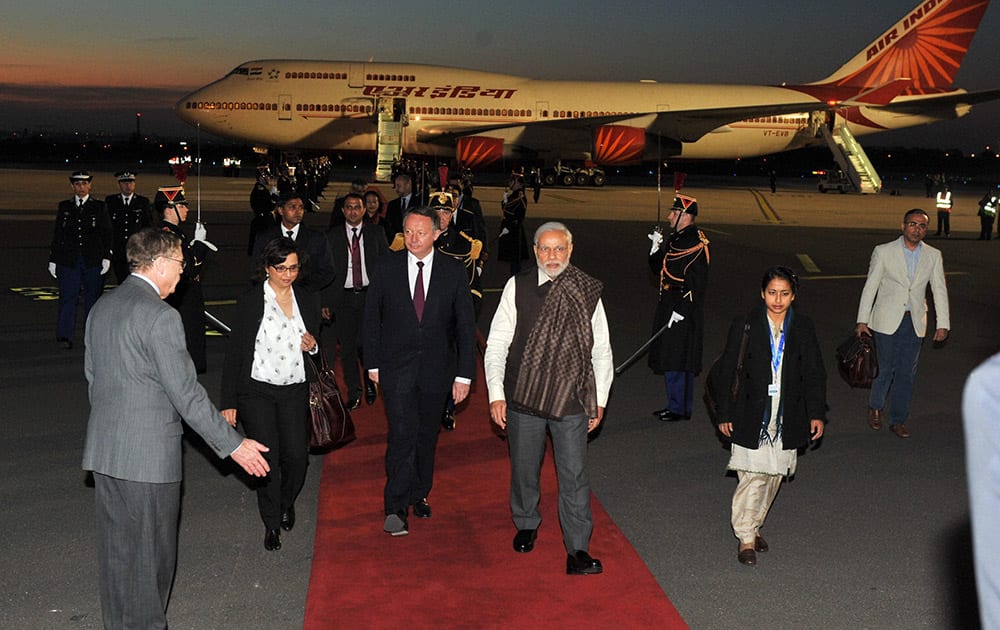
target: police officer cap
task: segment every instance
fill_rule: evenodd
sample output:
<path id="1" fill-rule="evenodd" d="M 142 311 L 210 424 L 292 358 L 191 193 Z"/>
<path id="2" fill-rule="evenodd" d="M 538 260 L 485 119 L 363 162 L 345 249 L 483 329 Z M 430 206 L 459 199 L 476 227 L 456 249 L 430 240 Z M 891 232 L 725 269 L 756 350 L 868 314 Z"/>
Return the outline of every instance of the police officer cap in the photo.
<path id="1" fill-rule="evenodd" d="M 83 170 L 79 171 L 73 172 L 69 179 L 70 179 L 71 183 L 80 181 L 84 181 L 88 182 L 92 181 L 92 175 L 87 171 Z"/>
<path id="2" fill-rule="evenodd" d="M 445 210 L 450 212 L 454 212 L 454 197 L 450 192 L 435 192 L 430 195 L 428 205 L 431 208 L 435 210 Z"/>
<path id="3" fill-rule="evenodd" d="M 136 177 L 133 171 L 127 170 L 123 170 L 115 173 L 116 181 L 135 181 Z"/>
<path id="4" fill-rule="evenodd" d="M 698 205 L 695 198 L 685 195 L 678 194 L 675 198 L 672 206 L 672 210 L 678 210 L 682 213 L 686 213 L 695 217 L 698 213 Z"/>

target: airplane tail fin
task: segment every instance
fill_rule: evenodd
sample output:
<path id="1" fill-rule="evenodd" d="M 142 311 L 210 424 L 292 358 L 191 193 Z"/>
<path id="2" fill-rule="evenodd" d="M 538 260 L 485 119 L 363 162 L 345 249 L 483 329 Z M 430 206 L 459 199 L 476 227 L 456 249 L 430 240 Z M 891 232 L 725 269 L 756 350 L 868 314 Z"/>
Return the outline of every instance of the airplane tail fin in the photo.
<path id="1" fill-rule="evenodd" d="M 973 37 L 989 4 L 989 0 L 922 0 L 917 6 L 844 65 L 830 76 L 812 85 L 869 89 L 903 78 L 912 80 L 904 94 L 922 94 L 937 93 L 951 89 L 955 75 L 963 60 Z"/>

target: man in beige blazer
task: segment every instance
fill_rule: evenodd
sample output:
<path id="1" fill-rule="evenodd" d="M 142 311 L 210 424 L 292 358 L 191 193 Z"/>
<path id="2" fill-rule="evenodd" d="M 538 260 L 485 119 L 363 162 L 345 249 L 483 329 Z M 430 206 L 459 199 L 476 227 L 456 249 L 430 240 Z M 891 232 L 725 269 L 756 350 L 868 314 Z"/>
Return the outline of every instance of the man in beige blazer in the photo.
<path id="1" fill-rule="evenodd" d="M 891 386 L 892 392 L 889 421 L 891 431 L 901 438 L 910 437 L 906 424 L 921 344 L 927 328 L 926 287 L 930 284 L 935 306 L 937 322 L 933 340 L 942 343 L 949 334 L 950 324 L 948 300 L 941 251 L 923 242 L 929 222 L 929 216 L 922 209 L 911 209 L 904 215 L 901 236 L 894 241 L 876 246 L 872 253 L 868 275 L 861 297 L 857 317 L 857 335 L 874 334 L 880 372 L 872 384 L 869 405 L 868 422 L 871 429 L 878 430 L 882 427 L 883 408 Z"/>

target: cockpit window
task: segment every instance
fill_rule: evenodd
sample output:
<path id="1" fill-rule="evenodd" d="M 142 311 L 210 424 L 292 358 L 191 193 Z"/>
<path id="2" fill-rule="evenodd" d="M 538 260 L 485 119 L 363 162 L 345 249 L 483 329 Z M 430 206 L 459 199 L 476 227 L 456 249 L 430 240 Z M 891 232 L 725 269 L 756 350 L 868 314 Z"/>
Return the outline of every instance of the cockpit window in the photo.
<path id="1" fill-rule="evenodd" d="M 238 67 L 231 71 L 229 75 L 242 75 L 249 76 L 249 68 L 245 67 Z"/>

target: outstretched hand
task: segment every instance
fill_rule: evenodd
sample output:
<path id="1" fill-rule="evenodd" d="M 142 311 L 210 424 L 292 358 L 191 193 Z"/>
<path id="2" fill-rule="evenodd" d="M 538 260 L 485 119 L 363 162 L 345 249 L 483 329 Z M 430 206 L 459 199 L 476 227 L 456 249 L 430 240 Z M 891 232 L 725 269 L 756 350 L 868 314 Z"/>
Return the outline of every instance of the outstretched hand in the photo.
<path id="1" fill-rule="evenodd" d="M 269 448 L 252 439 L 245 438 L 237 449 L 231 455 L 232 459 L 244 469 L 249 474 L 253 476 L 262 477 L 266 475 L 270 469 L 268 463 L 260 453 L 269 452 Z"/>

